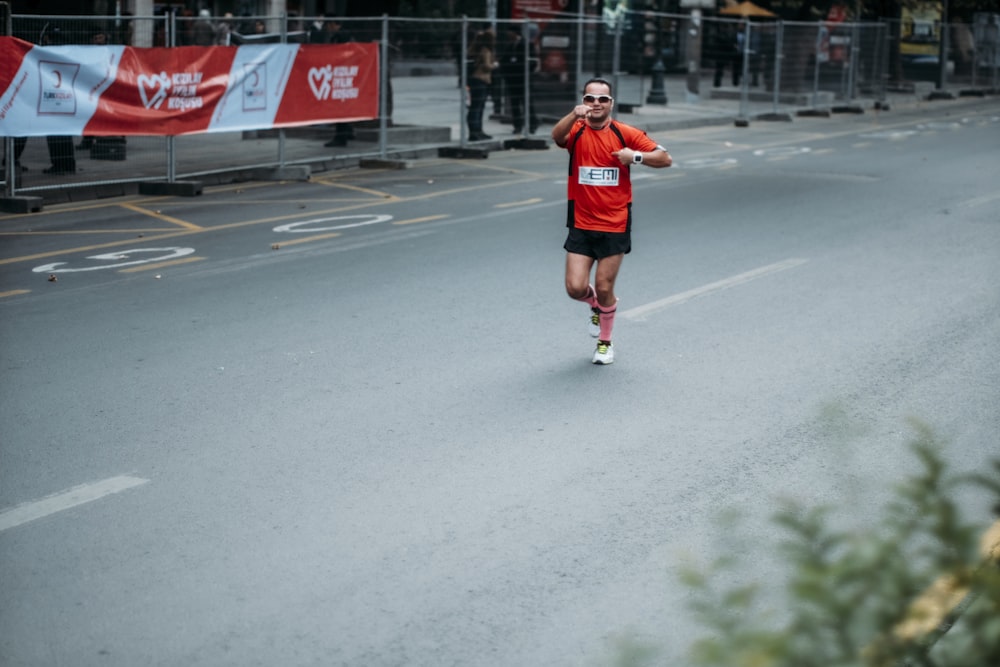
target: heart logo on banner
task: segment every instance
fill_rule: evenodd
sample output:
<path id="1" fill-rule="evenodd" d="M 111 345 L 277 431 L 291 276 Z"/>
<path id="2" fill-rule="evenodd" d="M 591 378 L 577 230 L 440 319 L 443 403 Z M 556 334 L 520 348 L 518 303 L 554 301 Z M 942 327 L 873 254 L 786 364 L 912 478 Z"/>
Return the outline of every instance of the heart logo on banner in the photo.
<path id="1" fill-rule="evenodd" d="M 330 81 L 332 77 L 332 68 L 329 64 L 321 68 L 310 68 L 308 76 L 308 82 L 316 99 L 321 101 L 327 98 L 330 92 Z"/>
<path id="2" fill-rule="evenodd" d="M 170 87 L 170 77 L 164 72 L 153 75 L 140 74 L 137 79 L 138 88 L 143 104 L 146 109 L 154 108 L 158 109 L 167 96 L 167 92 Z M 153 93 L 151 97 L 149 93 Z"/>

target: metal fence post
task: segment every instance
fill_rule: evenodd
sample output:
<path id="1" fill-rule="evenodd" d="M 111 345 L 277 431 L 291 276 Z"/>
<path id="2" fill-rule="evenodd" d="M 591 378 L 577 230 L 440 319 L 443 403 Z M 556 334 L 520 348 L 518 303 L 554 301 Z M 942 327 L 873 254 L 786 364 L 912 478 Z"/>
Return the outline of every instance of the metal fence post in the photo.
<path id="1" fill-rule="evenodd" d="M 176 160 L 175 139 L 175 135 L 168 135 L 166 139 L 167 181 L 171 183 L 176 182 Z M 175 10 L 171 7 L 168 11 L 166 17 L 166 46 L 170 48 L 176 48 L 176 31 L 177 27 Z"/>
<path id="2" fill-rule="evenodd" d="M 819 87 L 820 56 L 822 44 L 823 35 L 826 30 L 825 26 L 820 22 L 818 26 L 814 52 L 814 73 L 812 105 L 813 109 L 817 108 Z"/>
<path id="3" fill-rule="evenodd" d="M 612 64 L 612 81 L 615 91 L 620 90 L 619 85 L 620 56 L 621 52 L 621 24 L 624 22 L 619 17 L 615 22 L 615 31 L 613 43 Z M 618 118 L 617 104 L 612 107 L 613 118 Z"/>
<path id="4" fill-rule="evenodd" d="M 286 132 L 284 127 L 278 128 L 278 153 L 277 157 L 279 170 L 285 166 L 286 142 Z M 280 14 L 280 43 L 284 45 L 288 43 L 288 18 L 286 13 Z"/>
<path id="5" fill-rule="evenodd" d="M 775 40 L 773 84 L 773 112 L 777 115 L 780 101 L 781 75 L 784 57 L 783 48 L 784 26 L 784 22 L 779 20 L 776 25 Z"/>
<path id="6" fill-rule="evenodd" d="M 14 197 L 18 167 L 15 152 L 15 142 L 13 137 L 4 137 L 4 153 L 5 157 L 4 170 L 4 178 L 5 182 L 4 195 L 9 198 Z M 2 18 L 2 34 L 5 36 L 12 36 L 12 19 L 10 5 L 3 1 L 0 5 L 0 18 Z"/>
<path id="7" fill-rule="evenodd" d="M 388 14 L 383 14 L 381 24 L 380 55 L 380 74 L 379 83 L 380 89 L 379 94 L 380 98 L 379 111 L 379 157 L 386 160 L 387 155 L 389 106 L 388 101 L 389 78 L 391 74 L 388 58 L 389 48 L 389 19 Z"/>
<path id="8" fill-rule="evenodd" d="M 533 65 L 531 56 L 530 31 L 530 24 L 526 18 L 521 25 L 522 38 L 524 50 L 524 67 L 523 71 L 524 83 L 524 92 L 523 97 L 524 101 L 523 116 L 522 121 L 525 127 L 529 130 L 528 134 L 531 134 L 533 113 L 531 88 L 532 70 Z"/>
<path id="9" fill-rule="evenodd" d="M 744 32 L 742 62 L 741 87 L 739 111 L 736 125 L 742 127 L 748 126 L 749 122 L 748 118 L 749 86 L 748 78 L 749 76 L 749 59 L 752 25 L 749 20 L 744 19 Z"/>
<path id="10" fill-rule="evenodd" d="M 468 130 L 465 116 L 468 114 L 468 82 L 467 78 L 468 72 L 468 61 L 469 57 L 468 48 L 468 17 L 463 14 L 461 25 L 461 40 L 460 38 L 461 49 L 460 86 L 458 99 L 459 101 L 459 130 L 460 146 L 465 147 L 468 141 Z"/>
<path id="11" fill-rule="evenodd" d="M 886 107 L 886 103 L 888 71 L 888 46 L 887 31 L 888 27 L 885 23 L 880 21 L 876 27 L 876 44 L 875 49 L 876 65 L 873 69 L 873 76 L 877 77 L 875 84 L 875 109 L 881 109 Z"/>
<path id="12" fill-rule="evenodd" d="M 859 44 L 859 25 L 856 23 L 852 23 L 851 30 L 851 52 L 848 72 L 847 93 L 846 97 L 849 102 L 854 100 L 856 97 L 857 75 L 860 49 Z"/>
<path id="13" fill-rule="evenodd" d="M 992 57 L 991 61 L 992 71 L 991 88 L 995 94 L 997 89 L 998 75 L 998 58 L 997 49 L 998 47 L 995 41 L 992 46 Z"/>

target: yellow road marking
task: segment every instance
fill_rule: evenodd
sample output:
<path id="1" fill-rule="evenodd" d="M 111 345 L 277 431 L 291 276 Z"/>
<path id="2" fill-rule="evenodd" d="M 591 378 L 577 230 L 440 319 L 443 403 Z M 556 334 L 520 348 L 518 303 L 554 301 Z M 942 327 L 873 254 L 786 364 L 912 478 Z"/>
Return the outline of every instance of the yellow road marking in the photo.
<path id="1" fill-rule="evenodd" d="M 23 294 L 30 293 L 31 290 L 17 289 L 15 290 L 11 290 L 3 292 L 0 292 L 0 298 L 10 297 L 11 296 L 15 296 Z"/>
<path id="2" fill-rule="evenodd" d="M 119 270 L 119 273 L 134 273 L 142 271 L 150 270 L 190 263 L 204 260 L 204 257 L 195 256 L 192 256 L 179 259 L 140 265 L 126 268 Z"/>
<path id="3" fill-rule="evenodd" d="M 522 201 L 499 204 L 494 205 L 494 208 L 507 208 L 528 205 L 544 201 L 542 198 L 534 198 Z"/>
<path id="4" fill-rule="evenodd" d="M 204 191 L 207 193 L 216 193 L 230 191 L 234 192 L 238 194 L 246 190 L 272 186 L 276 184 L 271 181 L 263 181 L 261 182 L 244 182 L 233 184 L 210 186 L 205 187 Z"/>
<path id="5" fill-rule="evenodd" d="M 272 246 L 273 249 L 277 249 L 281 247 L 295 245 L 342 236 L 340 232 L 333 232 L 331 233 L 323 234 L 283 241 L 275 242 Z"/>
<path id="6" fill-rule="evenodd" d="M 450 217 L 450 215 L 444 214 L 439 215 L 435 215 L 403 220 L 394 221 L 390 224 L 397 225 L 404 225 L 437 220 Z"/>
<path id="7" fill-rule="evenodd" d="M 153 211 L 147 209 L 131 203 L 120 204 L 123 208 L 164 221 L 169 223 L 174 224 L 193 231 L 200 231 L 204 228 L 189 222 L 185 221 Z"/>
<path id="8" fill-rule="evenodd" d="M 48 232 L 40 231 L 0 231 L 0 236 L 61 236 L 84 235 L 119 234 L 143 234 L 175 231 L 173 228 L 144 228 L 142 229 L 111 229 L 97 230 L 93 229 L 83 230 L 75 230 L 53 231 Z"/>
<path id="9" fill-rule="evenodd" d="M 340 182 L 322 180 L 318 180 L 314 182 L 324 185 L 359 192 L 379 197 L 386 201 L 396 202 L 401 200 L 401 198 L 386 192 Z"/>

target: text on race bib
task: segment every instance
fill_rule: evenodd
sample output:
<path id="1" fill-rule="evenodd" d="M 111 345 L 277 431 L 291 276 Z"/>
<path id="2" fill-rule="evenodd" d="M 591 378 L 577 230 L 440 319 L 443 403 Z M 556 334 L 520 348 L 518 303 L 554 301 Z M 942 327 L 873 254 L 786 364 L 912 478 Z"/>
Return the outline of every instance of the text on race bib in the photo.
<path id="1" fill-rule="evenodd" d="M 580 185 L 599 186 L 617 186 L 619 182 L 619 168 L 615 167 L 595 167 L 581 166 L 579 169 L 578 181 Z"/>

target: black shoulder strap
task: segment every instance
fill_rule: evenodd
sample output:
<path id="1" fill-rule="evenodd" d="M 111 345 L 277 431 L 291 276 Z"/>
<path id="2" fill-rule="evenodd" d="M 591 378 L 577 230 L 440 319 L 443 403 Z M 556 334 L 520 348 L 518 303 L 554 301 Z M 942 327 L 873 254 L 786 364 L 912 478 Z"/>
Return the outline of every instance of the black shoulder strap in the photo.
<path id="1" fill-rule="evenodd" d="M 621 131 L 617 125 L 612 121 L 609 126 L 610 128 L 619 139 L 623 149 L 627 145 L 624 137 Z"/>
<path id="2" fill-rule="evenodd" d="M 573 158 L 576 145 L 586 128 L 586 124 L 584 123 L 570 141 L 568 172 L 571 177 L 572 175 Z"/>

